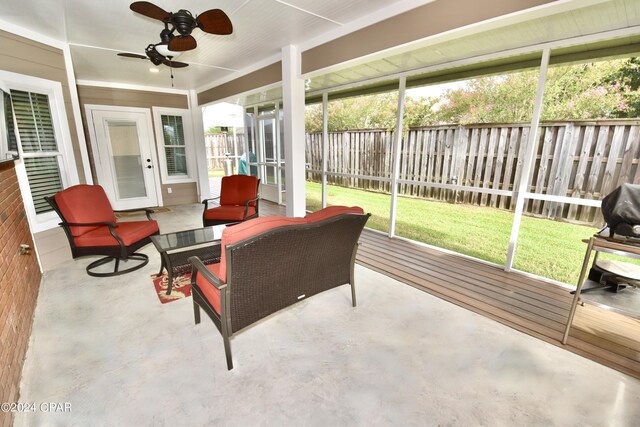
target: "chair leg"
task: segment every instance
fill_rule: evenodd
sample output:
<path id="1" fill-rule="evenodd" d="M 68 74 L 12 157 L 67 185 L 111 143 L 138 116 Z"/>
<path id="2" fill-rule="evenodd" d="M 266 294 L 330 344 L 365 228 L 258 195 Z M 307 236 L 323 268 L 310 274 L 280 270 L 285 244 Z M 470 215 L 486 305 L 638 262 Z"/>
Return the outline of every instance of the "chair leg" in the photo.
<path id="1" fill-rule="evenodd" d="M 221 327 L 221 332 L 223 339 L 224 347 L 228 370 L 234 369 L 233 368 L 232 356 L 229 339 L 229 328 L 227 322 L 226 316 L 224 314 L 224 308 L 220 319 Z M 221 301 L 221 303 L 224 302 L 224 297 Z"/>
<path id="2" fill-rule="evenodd" d="M 227 364 L 228 370 L 232 370 L 233 369 L 233 365 L 231 352 L 229 338 L 226 334 L 223 334 L 223 338 L 225 353 Z"/>
<path id="3" fill-rule="evenodd" d="M 350 284 L 351 288 L 352 300 L 352 306 L 355 307 L 356 307 L 356 300 L 355 285 L 353 281 L 353 279 L 351 279 L 351 283 Z"/>
<path id="4" fill-rule="evenodd" d="M 356 301 L 355 284 L 354 263 L 352 263 L 350 267 L 350 283 L 352 299 L 352 306 L 356 308 Z"/>
<path id="5" fill-rule="evenodd" d="M 194 301 L 193 300 L 193 304 L 194 316 L 195 324 L 199 324 L 201 320 L 200 313 L 200 308 L 198 304 Z"/>
<path id="6" fill-rule="evenodd" d="M 148 264 L 149 260 L 147 255 L 138 253 L 134 253 L 125 258 L 127 260 L 136 260 L 141 262 L 129 268 L 123 270 L 119 270 L 120 259 L 117 257 L 105 257 L 97 260 L 89 264 L 86 268 L 87 274 L 94 277 L 110 277 L 125 274 L 141 268 Z M 115 261 L 114 272 L 100 273 L 93 271 L 95 268 L 108 263 L 112 261 Z"/>

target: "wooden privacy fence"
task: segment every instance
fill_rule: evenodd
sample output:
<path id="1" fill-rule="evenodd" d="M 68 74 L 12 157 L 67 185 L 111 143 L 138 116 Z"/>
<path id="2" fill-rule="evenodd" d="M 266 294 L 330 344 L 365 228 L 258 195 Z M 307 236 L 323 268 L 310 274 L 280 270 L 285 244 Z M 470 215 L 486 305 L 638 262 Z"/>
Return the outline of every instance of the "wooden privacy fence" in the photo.
<path id="1" fill-rule="evenodd" d="M 398 194 L 513 210 L 515 197 L 477 192 L 473 188 L 513 191 L 518 188 L 530 129 L 527 124 L 488 124 L 467 126 L 435 126 L 409 130 L 402 140 L 399 176 L 401 180 L 438 184 L 456 184 L 470 189 L 456 190 L 430 187 L 412 184 L 400 184 Z M 541 125 L 537 151 L 528 187 L 529 192 L 542 194 L 599 200 L 622 183 L 640 183 L 640 169 L 638 165 L 640 146 L 640 120 L 635 120 L 546 122 Z M 377 130 L 359 130 L 346 132 L 333 132 L 329 134 L 327 170 L 338 174 L 371 176 L 391 178 L 393 131 Z M 530 199 L 525 206 L 525 213 L 556 219 L 566 219 L 593 224 L 601 223 L 599 208 Z M 380 191 L 390 191 L 390 183 L 341 175 L 327 177 L 328 183 Z M 311 169 L 318 171 L 322 168 L 322 133 L 309 133 L 306 138 L 306 156 Z M 319 181 L 321 177 L 319 173 L 309 172 L 309 179 Z"/>
<path id="2" fill-rule="evenodd" d="M 205 144 L 207 156 L 208 170 L 220 170 L 224 169 L 224 160 L 228 157 L 224 154 L 228 153 L 230 158 L 235 159 L 241 155 L 242 151 L 242 139 L 245 135 L 236 135 L 237 145 L 238 145 L 237 152 L 238 156 L 234 156 L 234 134 L 221 133 L 219 134 L 205 134 Z"/>

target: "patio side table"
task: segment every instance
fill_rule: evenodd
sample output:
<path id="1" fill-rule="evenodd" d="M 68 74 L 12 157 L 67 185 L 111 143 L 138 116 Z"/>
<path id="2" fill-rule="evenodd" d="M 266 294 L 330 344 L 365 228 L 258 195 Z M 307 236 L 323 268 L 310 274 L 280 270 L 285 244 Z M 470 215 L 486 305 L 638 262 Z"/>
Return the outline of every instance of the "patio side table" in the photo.
<path id="1" fill-rule="evenodd" d="M 640 259 L 640 242 L 607 238 L 596 235 L 587 240 L 582 241 L 588 244 L 582 266 L 562 340 L 563 345 L 567 343 L 570 330 L 581 295 L 583 300 L 600 307 L 636 318 L 640 318 L 640 291 L 634 288 L 627 289 L 621 292 L 628 301 L 623 305 L 610 295 L 600 293 L 599 298 L 594 298 L 582 293 L 592 289 L 582 289 L 588 277 L 587 272 L 590 266 L 591 253 L 595 251 L 595 255 L 591 265 L 596 266 L 598 262 L 598 256 L 600 252 L 618 255 L 633 259 Z M 614 276 L 638 281 L 638 268 L 621 268 L 617 267 Z"/>
<path id="2" fill-rule="evenodd" d="M 167 295 L 171 295 L 173 280 L 174 276 L 189 271 L 191 267 L 188 258 L 192 256 L 197 256 L 206 264 L 211 264 L 220 261 L 220 241 L 222 232 L 227 225 L 219 225 L 152 236 L 151 240 L 161 256 L 161 265 L 159 275 L 166 269 L 168 277 L 168 282 Z"/>

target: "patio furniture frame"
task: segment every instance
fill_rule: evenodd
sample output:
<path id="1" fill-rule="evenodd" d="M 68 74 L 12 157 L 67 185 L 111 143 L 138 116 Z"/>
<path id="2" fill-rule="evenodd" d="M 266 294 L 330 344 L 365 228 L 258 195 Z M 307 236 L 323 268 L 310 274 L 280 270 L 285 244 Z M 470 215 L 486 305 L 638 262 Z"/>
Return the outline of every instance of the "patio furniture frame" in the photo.
<path id="1" fill-rule="evenodd" d="M 216 236 L 216 232 L 221 234 L 221 230 L 215 230 L 215 227 L 205 227 L 201 228 L 151 236 L 151 240 L 161 257 L 161 264 L 158 276 L 162 274 L 163 270 L 167 269 L 167 289 L 166 296 L 171 294 L 174 275 L 186 273 L 191 271 L 191 265 L 188 259 L 193 256 L 197 256 L 206 264 L 211 264 L 220 261 L 220 237 Z M 178 243 L 167 246 L 163 245 L 162 238 L 176 236 L 178 241 L 180 236 L 187 236 L 186 242 Z M 201 246 L 207 244 L 207 246 L 192 248 L 195 246 Z"/>
<path id="2" fill-rule="evenodd" d="M 135 252 L 151 242 L 151 235 L 144 238 L 128 246 L 126 246 L 115 230 L 119 223 L 107 222 L 85 223 L 72 223 L 66 221 L 53 197 L 49 197 L 45 196 L 44 198 L 53 208 L 62 220 L 59 224 L 64 230 L 68 239 L 73 259 L 86 256 L 104 255 L 104 257 L 90 263 L 86 268 L 87 274 L 94 277 L 110 277 L 125 274 L 139 269 L 148 264 L 150 258 L 145 254 Z M 77 226 L 107 226 L 110 233 L 119 245 L 107 246 L 76 246 L 73 235 L 70 228 Z M 115 213 L 121 213 L 144 212 L 148 220 L 152 220 L 151 216 L 152 210 L 145 208 L 137 209 L 113 211 Z M 101 273 L 93 271 L 95 269 L 114 260 L 114 267 L 113 272 Z M 120 271 L 120 261 L 127 261 L 130 260 L 141 261 L 129 268 Z M 158 231 L 152 235 L 158 235 Z"/>
<path id="3" fill-rule="evenodd" d="M 203 223 L 203 227 L 233 223 L 245 221 L 259 216 L 259 204 L 260 196 L 259 191 L 260 183 L 260 179 L 257 179 L 256 184 L 255 197 L 243 201 L 244 208 L 243 217 L 240 219 L 226 219 L 214 220 L 205 218 L 206 212 L 211 209 L 215 209 L 215 207 L 209 208 L 209 202 L 221 199 L 222 195 L 215 197 L 206 199 L 202 201 L 203 207 L 204 207 L 202 217 Z M 249 208 L 251 203 L 255 203 L 255 214 L 251 215 L 248 215 Z M 233 177 L 233 175 L 232 176 L 222 177 L 227 179 Z M 224 190 L 221 187 L 221 192 Z M 223 206 L 218 203 L 218 206 Z"/>
<path id="4" fill-rule="evenodd" d="M 228 370 L 234 369 L 229 339 L 246 327 L 278 311 L 316 294 L 344 284 L 350 284 L 351 290 L 352 306 L 356 307 L 354 268 L 359 238 L 370 214 L 341 214 L 318 222 L 278 227 L 226 246 L 226 283 L 216 276 L 195 256 L 189 259 L 193 266 L 191 280 L 195 323 L 200 324 L 200 309 L 204 310 L 222 334 Z M 220 314 L 216 312 L 195 281 L 198 273 L 220 291 Z"/>

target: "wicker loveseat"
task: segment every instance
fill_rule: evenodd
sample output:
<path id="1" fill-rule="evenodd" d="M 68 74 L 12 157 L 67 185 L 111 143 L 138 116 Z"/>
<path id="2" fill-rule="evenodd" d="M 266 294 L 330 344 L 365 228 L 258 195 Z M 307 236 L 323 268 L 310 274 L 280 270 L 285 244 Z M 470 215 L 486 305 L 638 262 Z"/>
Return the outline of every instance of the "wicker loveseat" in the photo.
<path id="1" fill-rule="evenodd" d="M 221 262 L 205 266 L 196 256 L 189 259 L 193 266 L 191 278 L 195 323 L 200 323 L 200 308 L 208 314 L 222 335 L 229 370 L 233 368 L 229 338 L 253 323 L 301 300 L 324 291 L 347 283 L 351 285 L 352 303 L 355 308 L 356 302 L 353 274 L 358 239 L 369 216 L 357 207 L 333 206 L 308 215 L 304 218 L 270 217 L 257 218 L 225 229 L 221 241 Z"/>

